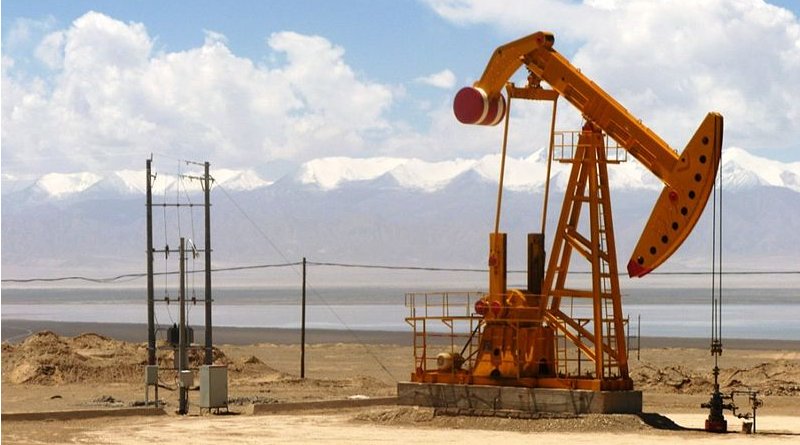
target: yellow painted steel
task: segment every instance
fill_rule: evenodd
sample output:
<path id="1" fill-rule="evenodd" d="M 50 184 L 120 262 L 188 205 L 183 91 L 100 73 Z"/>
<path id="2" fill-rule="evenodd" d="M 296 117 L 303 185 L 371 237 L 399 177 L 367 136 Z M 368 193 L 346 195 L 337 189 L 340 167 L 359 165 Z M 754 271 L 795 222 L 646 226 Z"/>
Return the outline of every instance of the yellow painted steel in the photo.
<path id="1" fill-rule="evenodd" d="M 489 269 L 489 293 L 493 300 L 502 304 L 502 295 L 506 295 L 507 283 L 506 285 L 507 275 L 507 259 L 506 255 L 507 245 L 507 234 L 494 232 L 490 234 L 490 251 L 488 263 Z"/>
<path id="2" fill-rule="evenodd" d="M 554 37 L 551 33 L 539 32 L 496 48 L 480 80 L 457 94 L 453 109 L 461 122 L 485 125 L 500 122 L 494 113 L 502 112 L 505 121 L 494 232 L 490 234 L 489 291 L 458 319 L 443 307 L 444 316 L 412 316 L 417 364 L 412 380 L 420 382 L 480 384 L 601 390 L 631 390 L 634 384 L 629 376 L 608 179 L 607 164 L 620 162 L 618 154 L 608 160 L 606 134 L 666 184 L 628 264 L 629 276 L 642 277 L 667 260 L 691 232 L 703 210 L 713 186 L 720 159 L 723 121 L 719 113 L 709 113 L 680 155 L 554 49 Z M 563 97 L 583 113 L 586 123 L 576 140 L 561 141 L 558 161 L 572 164 L 548 265 L 541 285 L 541 295 L 506 287 L 506 234 L 499 231 L 511 99 L 553 101 L 548 167 L 555 157 L 555 123 L 557 98 Z M 428 367 L 427 323 L 438 321 L 452 328 L 458 320 L 468 320 L 471 332 L 462 351 L 455 351 L 452 331 L 450 351 L 441 352 L 444 366 Z M 586 260 L 592 276 L 588 290 L 567 281 L 573 253 Z M 522 65 L 528 69 L 528 84 L 521 88 L 507 82 Z M 590 301 L 590 306 L 583 315 L 573 314 L 574 301 Z M 541 87 L 542 80 L 553 89 Z M 509 101 L 502 98 L 504 88 Z M 417 339 L 421 327 L 423 339 Z M 589 221 L 580 221 L 583 214 Z"/>
<path id="3" fill-rule="evenodd" d="M 670 257 L 690 233 L 702 214 L 713 187 L 720 160 L 723 129 L 723 119 L 718 113 L 710 113 L 693 136 L 671 173 L 669 185 L 662 190 L 652 213 L 632 254 L 628 266 L 629 275 L 640 277 L 652 271 Z"/>
<path id="4" fill-rule="evenodd" d="M 719 113 L 709 113 L 680 156 L 677 152 L 601 88 L 584 75 L 565 58 L 553 49 L 554 38 L 551 33 L 538 32 L 496 48 L 482 76 L 473 86 L 482 90 L 490 99 L 501 95 L 507 81 L 523 64 L 535 79 L 542 80 L 581 111 L 584 117 L 612 137 L 646 168 L 665 183 L 665 187 L 652 212 L 650 219 L 628 264 L 629 275 L 639 277 L 646 275 L 667 260 L 689 235 L 700 217 L 713 187 L 721 153 L 723 118 Z"/>
<path id="5" fill-rule="evenodd" d="M 566 190 L 542 291 L 550 298 L 550 304 L 545 316 L 551 326 L 563 335 L 590 359 L 594 366 L 594 377 L 600 381 L 620 381 L 614 384 L 626 389 L 633 387 L 628 372 L 626 341 L 624 335 L 620 292 L 617 272 L 616 255 L 603 133 L 588 122 L 582 131 L 574 152 L 573 166 Z M 573 252 L 577 253 L 589 263 L 591 274 L 591 288 L 587 290 L 570 288 L 566 285 Z M 589 330 L 563 311 L 562 301 L 566 299 L 590 299 L 592 306 L 591 330 Z M 579 232 L 580 220 L 584 206 L 588 206 L 588 225 L 590 232 L 588 237 Z"/>

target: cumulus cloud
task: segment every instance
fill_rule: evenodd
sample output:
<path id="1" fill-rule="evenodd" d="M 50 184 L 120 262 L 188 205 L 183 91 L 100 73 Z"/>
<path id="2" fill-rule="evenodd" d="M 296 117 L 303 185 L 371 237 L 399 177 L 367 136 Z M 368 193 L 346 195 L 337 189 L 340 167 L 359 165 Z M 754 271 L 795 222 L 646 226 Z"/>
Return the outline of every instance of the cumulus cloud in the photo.
<path id="1" fill-rule="evenodd" d="M 2 80 L 2 156 L 5 166 L 23 165 L 28 169 L 71 171 L 98 168 L 108 169 L 130 167 L 131 157 L 145 158 L 151 151 L 182 158 L 218 160 L 228 167 L 242 167 L 279 158 L 301 160 L 332 154 L 356 155 L 367 146 L 372 133 L 386 131 L 385 111 L 393 104 L 392 87 L 362 79 L 346 63 L 344 50 L 322 37 L 281 31 L 268 37 L 266 49 L 281 63 L 258 64 L 230 52 L 224 35 L 208 30 L 203 46 L 178 52 L 154 52 L 154 40 L 142 23 L 126 23 L 92 11 L 75 20 L 68 29 L 54 31 L 41 38 L 34 55 L 55 73 L 46 80 L 15 69 L 14 60 L 4 54 Z M 31 160 L 58 160 L 44 165 Z"/>
<path id="2" fill-rule="evenodd" d="M 271 35 L 268 41 L 269 46 L 275 50 L 286 54 L 288 64 L 277 71 L 290 83 L 292 91 L 302 100 L 306 114 L 294 122 L 288 135 L 300 150 L 309 150 L 321 145 L 339 150 L 364 149 L 361 133 L 370 130 L 386 129 L 388 125 L 382 116 L 393 100 L 389 86 L 359 81 L 355 73 L 344 61 L 344 49 L 319 36 L 308 36 L 292 32 L 282 32 Z"/>
<path id="3" fill-rule="evenodd" d="M 48 67 L 52 69 L 56 69 L 60 68 L 63 61 L 63 53 L 65 40 L 65 36 L 63 32 L 54 32 L 47 35 L 36 48 L 34 53 L 37 58 Z"/>
<path id="4" fill-rule="evenodd" d="M 427 76 L 417 78 L 416 81 L 425 84 L 439 88 L 446 89 L 451 89 L 455 86 L 456 80 L 455 74 L 450 69 L 446 69 L 439 72 L 431 74 Z"/>
<path id="5" fill-rule="evenodd" d="M 375 82 L 348 64 L 345 49 L 324 37 L 287 31 L 266 35 L 263 62 L 233 54 L 224 35 L 207 29 L 203 45 L 182 51 L 156 50 L 154 38 L 142 23 L 127 23 L 90 11 L 63 29 L 55 29 L 54 21 L 17 21 L 2 48 L 2 159 L 5 171 L 26 173 L 129 168 L 153 152 L 213 162 L 220 167 L 243 168 L 277 159 L 300 161 L 329 156 L 415 156 L 429 161 L 479 156 L 498 150 L 503 128 L 462 126 L 453 118 L 450 93 L 426 98 L 425 116 L 408 123 L 396 118 L 393 105 L 406 100 L 404 86 Z M 555 31 L 557 48 L 679 151 L 707 111 L 718 110 L 726 116 L 726 146 L 740 146 L 750 150 L 798 147 L 800 127 L 800 22 L 789 12 L 758 0 L 711 0 L 678 4 L 665 0 L 583 0 L 511 0 L 502 3 L 471 0 L 427 0 L 433 10 L 449 21 L 463 27 L 479 24 L 495 27 L 508 41 L 539 29 Z M 550 110 L 545 104 L 513 104 L 509 153 L 523 157 L 547 143 Z M 409 81 L 453 91 L 457 75 L 447 69 Z M 579 128 L 580 115 L 561 105 L 557 128 Z M 31 69 L 30 56 L 51 71 Z M 478 77 L 478 71 L 457 76 Z"/>
<path id="6" fill-rule="evenodd" d="M 586 0 L 582 3 L 557 0 L 512 0 L 508 2 L 495 2 L 487 0 L 427 0 L 430 7 L 445 19 L 463 26 L 481 24 L 495 27 L 511 40 L 539 30 L 550 30 L 556 34 L 556 46 L 577 66 L 680 151 L 707 111 L 720 111 L 726 118 L 726 144 L 747 147 L 751 150 L 766 148 L 777 150 L 797 149 L 800 138 L 800 128 L 797 124 L 800 114 L 800 21 L 791 12 L 760 0 L 710 0 L 699 2 L 675 2 L 667 0 Z"/>
<path id="7" fill-rule="evenodd" d="M 41 20 L 37 20 L 26 18 L 18 18 L 14 20 L 6 37 L 3 42 L 5 49 L 14 49 L 26 46 L 38 36 L 51 30 L 55 25 L 55 19 L 51 16 Z"/>

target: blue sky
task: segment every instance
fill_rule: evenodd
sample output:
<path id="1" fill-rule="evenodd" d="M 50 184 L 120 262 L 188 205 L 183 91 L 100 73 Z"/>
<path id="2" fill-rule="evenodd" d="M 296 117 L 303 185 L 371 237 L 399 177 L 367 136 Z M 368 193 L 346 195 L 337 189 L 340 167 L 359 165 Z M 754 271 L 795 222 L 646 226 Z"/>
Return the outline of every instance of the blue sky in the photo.
<path id="1" fill-rule="evenodd" d="M 264 168 L 276 159 L 296 163 L 327 156 L 394 156 L 437 160 L 475 157 L 495 152 L 499 144 L 498 128 L 466 128 L 455 123 L 449 105 L 456 90 L 479 77 L 494 47 L 540 29 L 555 31 L 557 48 L 680 151 L 706 111 L 719 110 L 726 116 L 726 143 L 778 161 L 800 161 L 800 1 L 718 0 L 695 2 L 596 0 L 575 1 L 541 0 L 497 2 L 476 0 L 218 1 L 7 1 L 2 2 L 3 106 L 2 161 L 4 175 L 38 174 L 43 172 L 137 168 L 151 151 L 192 159 L 207 159 L 224 168 Z M 547 110 L 526 105 L 513 114 L 512 154 L 525 156 L 546 143 Z M 578 127 L 581 116 L 564 108 L 558 126 Z"/>
<path id="2" fill-rule="evenodd" d="M 255 60 L 262 60 L 267 54 L 266 38 L 273 32 L 289 30 L 304 34 L 323 36 L 346 49 L 348 61 L 369 76 L 392 82 L 402 81 L 415 75 L 420 63 L 430 67 L 434 58 L 446 63 L 473 63 L 458 50 L 458 42 L 464 42 L 470 50 L 478 45 L 491 50 L 492 43 L 486 42 L 486 37 L 457 26 L 451 26 L 423 4 L 415 1 L 357 0 L 339 2 L 329 0 L 224 2 L 214 1 L 192 1 L 174 2 L 152 1 L 117 2 L 77 1 L 3 1 L 3 28 L 8 31 L 20 17 L 43 21 L 51 17 L 56 20 L 53 28 L 68 27 L 74 20 L 92 9 L 125 22 L 141 22 L 146 26 L 150 35 L 158 38 L 158 48 L 168 52 L 184 51 L 204 44 L 205 30 L 218 32 L 226 36 L 228 45 L 235 54 Z M 479 67 L 483 60 L 474 60 L 474 65 Z M 385 58 L 395 58 L 398 63 L 392 63 Z M 421 50 L 427 57 L 418 58 Z M 503 42 L 495 37 L 495 43 Z"/>

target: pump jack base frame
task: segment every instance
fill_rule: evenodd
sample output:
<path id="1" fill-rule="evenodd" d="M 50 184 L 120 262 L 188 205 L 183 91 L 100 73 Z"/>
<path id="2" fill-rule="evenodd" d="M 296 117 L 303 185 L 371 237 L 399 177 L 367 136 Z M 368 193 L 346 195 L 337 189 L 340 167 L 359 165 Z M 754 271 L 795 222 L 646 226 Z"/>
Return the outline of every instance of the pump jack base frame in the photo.
<path id="1" fill-rule="evenodd" d="M 623 391 L 597 391 L 574 389 L 557 389 L 502 386 L 399 382 L 398 387 L 398 404 L 444 408 L 458 408 L 493 411 L 515 411 L 533 413 L 596 414 L 640 414 L 642 410 L 642 392 L 637 390 Z"/>
<path id="2" fill-rule="evenodd" d="M 566 390 L 574 389 L 593 391 L 628 391 L 633 390 L 633 381 L 629 378 L 594 379 L 573 377 L 569 378 L 561 377 L 525 377 L 504 379 L 500 378 L 470 376 L 467 372 L 458 373 L 430 371 L 421 374 L 412 374 L 410 383 L 468 384 L 472 385 L 521 387 Z"/>

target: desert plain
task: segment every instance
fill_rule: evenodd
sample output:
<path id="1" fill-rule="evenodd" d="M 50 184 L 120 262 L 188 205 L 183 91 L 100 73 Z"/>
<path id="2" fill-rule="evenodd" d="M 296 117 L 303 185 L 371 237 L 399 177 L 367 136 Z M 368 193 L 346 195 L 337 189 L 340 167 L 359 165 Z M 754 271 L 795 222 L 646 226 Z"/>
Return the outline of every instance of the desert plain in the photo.
<path id="1" fill-rule="evenodd" d="M 711 393 L 713 360 L 703 339 L 642 338 L 640 350 L 631 351 L 630 368 L 637 389 L 643 390 L 643 415 L 546 415 L 525 419 L 481 415 L 465 416 L 425 407 L 400 406 L 392 402 L 398 381 L 408 381 L 413 365 L 410 333 L 368 331 L 308 331 L 305 353 L 305 378 L 300 378 L 300 337 L 296 330 L 219 328 L 216 332 L 215 363 L 228 365 L 229 412 L 217 415 L 199 411 L 197 389 L 189 391 L 189 415 L 177 415 L 178 402 L 172 352 L 162 342 L 158 357 L 161 365 L 159 395 L 164 414 L 151 416 L 144 404 L 143 366 L 146 362 L 146 342 L 139 341 L 144 327 L 137 325 L 33 322 L 4 319 L 2 355 L 2 442 L 12 444 L 77 443 L 96 444 L 181 443 L 344 443 L 463 444 L 552 442 L 634 444 L 689 443 L 800 443 L 800 341 L 728 340 L 719 363 L 722 393 L 747 389 L 757 390 L 764 405 L 757 410 L 756 434 L 743 434 L 741 420 L 726 410 L 729 434 L 712 434 L 701 431 L 708 412 L 700 407 Z M 734 400 L 742 412 L 750 411 L 748 398 L 740 395 Z M 192 354 L 191 363 L 197 367 L 202 359 L 199 350 Z"/>

